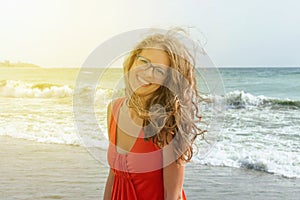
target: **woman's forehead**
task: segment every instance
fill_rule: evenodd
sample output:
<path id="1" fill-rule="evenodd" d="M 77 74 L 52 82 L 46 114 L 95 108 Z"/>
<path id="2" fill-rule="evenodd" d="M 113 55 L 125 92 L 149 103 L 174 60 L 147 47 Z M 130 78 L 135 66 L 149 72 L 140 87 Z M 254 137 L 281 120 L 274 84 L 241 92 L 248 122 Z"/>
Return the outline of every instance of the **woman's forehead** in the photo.
<path id="1" fill-rule="evenodd" d="M 161 64 L 166 66 L 170 66 L 170 61 L 168 53 L 165 50 L 157 48 L 146 48 L 148 49 L 143 49 L 139 55 L 147 59 L 152 63 L 154 63 Z"/>

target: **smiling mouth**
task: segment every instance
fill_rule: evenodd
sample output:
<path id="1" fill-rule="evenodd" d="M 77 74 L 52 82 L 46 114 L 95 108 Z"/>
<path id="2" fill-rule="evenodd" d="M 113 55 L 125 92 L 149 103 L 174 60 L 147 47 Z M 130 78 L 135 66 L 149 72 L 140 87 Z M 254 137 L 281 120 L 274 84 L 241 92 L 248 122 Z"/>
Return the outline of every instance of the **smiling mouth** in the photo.
<path id="1" fill-rule="evenodd" d="M 150 83 L 138 76 L 137 75 L 137 80 L 141 83 L 143 84 L 141 85 L 142 87 L 151 85 L 151 83 Z"/>

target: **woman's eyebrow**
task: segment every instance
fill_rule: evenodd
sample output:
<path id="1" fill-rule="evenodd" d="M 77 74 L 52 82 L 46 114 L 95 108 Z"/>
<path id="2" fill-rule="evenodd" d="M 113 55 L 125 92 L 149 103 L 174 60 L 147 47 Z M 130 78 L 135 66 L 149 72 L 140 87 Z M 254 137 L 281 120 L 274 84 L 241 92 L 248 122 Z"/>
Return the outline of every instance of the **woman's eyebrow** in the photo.
<path id="1" fill-rule="evenodd" d="M 151 63 L 151 60 L 143 56 L 139 55 L 137 56 L 141 57 Z"/>

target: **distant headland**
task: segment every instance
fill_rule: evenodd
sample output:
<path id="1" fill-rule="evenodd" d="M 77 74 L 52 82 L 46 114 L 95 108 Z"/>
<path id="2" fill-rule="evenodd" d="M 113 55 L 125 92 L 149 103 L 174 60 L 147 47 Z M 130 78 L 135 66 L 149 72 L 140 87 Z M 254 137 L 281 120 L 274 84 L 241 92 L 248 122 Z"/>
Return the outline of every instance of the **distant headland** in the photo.
<path id="1" fill-rule="evenodd" d="M 0 62 L 0 67 L 13 68 L 42 68 L 39 66 L 34 64 L 22 62 L 19 62 L 13 63 L 7 60 L 3 61 L 5 62 Z"/>

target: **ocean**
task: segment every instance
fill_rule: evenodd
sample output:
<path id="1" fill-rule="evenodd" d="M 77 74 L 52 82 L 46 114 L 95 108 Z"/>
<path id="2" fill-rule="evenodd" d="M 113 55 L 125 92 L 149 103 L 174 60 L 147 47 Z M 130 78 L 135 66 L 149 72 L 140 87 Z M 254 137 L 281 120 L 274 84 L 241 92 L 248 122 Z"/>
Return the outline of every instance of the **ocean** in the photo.
<path id="1" fill-rule="evenodd" d="M 203 160 L 199 162 L 203 164 L 241 168 L 253 169 L 276 175 L 292 178 L 300 178 L 300 92 L 300 68 L 226 68 L 220 70 L 223 79 L 226 92 L 226 106 L 224 126 L 221 135 L 222 139 L 216 145 L 209 155 Z"/>
<path id="2" fill-rule="evenodd" d="M 220 68 L 219 71 L 223 81 L 226 94 L 222 97 L 225 101 L 224 120 L 221 131 L 207 155 L 195 155 L 192 162 L 197 165 L 256 171 L 273 176 L 292 180 L 300 178 L 300 68 Z M 122 75 L 122 69 L 113 68 L 103 71 L 102 76 L 98 78 L 98 85 L 94 88 L 84 85 L 79 85 L 81 96 L 88 92 L 94 92 L 93 114 L 97 124 L 85 117 L 85 112 L 80 118 L 75 118 L 73 96 L 77 75 L 79 70 L 75 68 L 0 68 L 0 102 L 1 106 L 0 121 L 0 136 L 9 137 L 16 140 L 21 139 L 42 144 L 81 146 L 87 148 L 92 155 L 103 167 L 107 167 L 106 160 L 107 139 L 106 130 L 106 106 L 115 93 L 115 88 Z M 84 132 L 78 133 L 78 123 Z M 96 73 L 84 74 L 88 78 Z"/>

